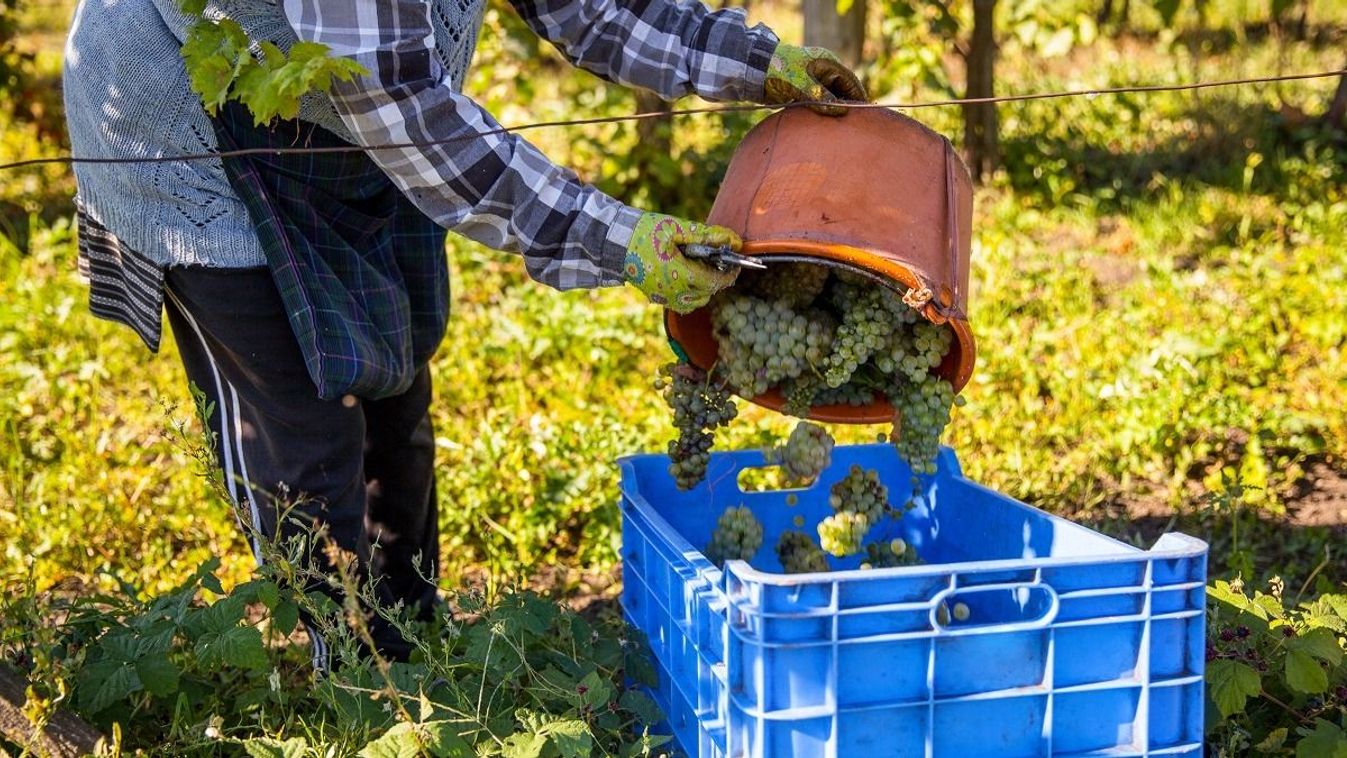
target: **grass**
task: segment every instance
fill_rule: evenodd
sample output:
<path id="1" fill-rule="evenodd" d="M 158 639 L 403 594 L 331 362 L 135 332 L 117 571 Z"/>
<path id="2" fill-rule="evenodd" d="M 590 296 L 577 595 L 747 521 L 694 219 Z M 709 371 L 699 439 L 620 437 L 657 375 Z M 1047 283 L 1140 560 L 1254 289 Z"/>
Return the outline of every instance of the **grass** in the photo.
<path id="1" fill-rule="evenodd" d="M 1347 146 L 1342 136 L 1287 125 L 1271 87 L 1026 104 L 1002 111 L 1007 169 L 978 196 L 971 317 L 979 340 L 978 370 L 948 436 L 972 477 L 1020 498 L 1140 541 L 1172 522 L 1227 542 L 1228 520 L 1203 513 L 1202 501 L 1229 468 L 1255 487 L 1250 531 L 1259 569 L 1308 576 L 1339 531 L 1296 522 L 1310 470 L 1341 478 L 1347 463 L 1347 359 L 1343 355 L 1347 312 Z M 30 218 L 0 258 L 0 440 L 0 522 L 6 535 L 0 577 L 35 576 L 41 586 L 107 584 L 110 570 L 156 589 L 174 585 L 207 556 L 225 557 L 224 576 L 237 582 L 249 573 L 249 557 L 227 511 L 212 502 L 172 429 L 191 414 L 172 345 L 151 356 L 127 330 L 92 319 L 74 270 L 73 238 L 64 213 L 51 214 L 71 188 L 67 173 L 50 171 L 0 177 L 0 197 L 22 205 Z M 517 260 L 457 240 L 450 245 L 455 305 L 448 336 L 433 364 L 446 584 L 485 572 L 501 583 L 526 579 L 553 565 L 605 573 L 615 562 L 618 534 L 615 457 L 662 447 L 669 427 L 649 380 L 665 355 L 657 312 L 630 291 L 556 293 L 527 281 Z M 1042 65 L 1008 47 L 1000 71 L 1006 92 L 1234 76 L 1265 71 L 1282 56 L 1288 69 L 1332 68 L 1341 50 L 1311 41 L 1279 50 L 1266 37 L 1201 55 L 1199 68 L 1162 38 L 1106 39 Z M 483 52 L 472 87 L 510 123 L 562 114 L 630 110 L 630 97 L 583 74 L 564 72 L 506 108 L 516 49 L 505 17 L 492 17 L 504 34 Z M 687 210 L 705 209 L 724 158 L 749 119 L 736 116 L 724 128 L 704 117 L 676 122 L 675 147 L 685 158 L 667 169 L 688 177 Z M 620 157 L 635 135 L 629 126 L 535 133 L 548 153 L 610 189 L 632 186 Z M 0 160 L 55 153 L 32 126 L 6 121 Z M 754 409 L 723 439 L 726 447 L 759 445 L 787 423 Z M 1332 81 L 1282 88 L 1306 112 L 1323 109 Z M 958 133 L 956 111 L 917 114 L 951 135 Z M 848 429 L 843 439 L 869 440 L 875 429 Z"/>
<path id="2" fill-rule="evenodd" d="M 1024 103 L 1001 109 L 1004 167 L 977 195 L 971 305 L 979 365 L 947 437 L 972 478 L 1140 546 L 1174 529 L 1210 540 L 1212 576 L 1239 576 L 1295 601 L 1342 587 L 1347 524 L 1347 138 L 1306 118 L 1325 109 L 1334 81 L 1290 85 Z M 248 750 L 351 754 L 371 739 L 392 740 L 390 701 L 413 705 L 424 723 L 429 705 L 418 683 L 466 676 L 470 696 L 497 670 L 552 715 L 574 712 L 574 682 L 555 692 L 492 658 L 491 638 L 555 661 L 545 617 L 565 626 L 561 656 L 584 670 L 607 643 L 577 651 L 591 636 L 578 618 L 504 591 L 495 607 L 453 592 L 465 637 L 435 637 L 431 668 L 402 668 L 382 687 L 373 667 L 355 666 L 315 687 L 302 649 L 284 644 L 291 563 L 273 560 L 258 575 L 232 516 L 197 469 L 195 419 L 170 337 L 154 356 L 128 330 L 90 317 L 76 272 L 69 171 L 50 167 L 0 174 L 0 594 L 0 655 L 33 677 L 38 709 L 59 703 L 166 754 L 218 754 L 243 748 L 209 736 L 255 740 Z M 671 428 L 650 380 L 668 356 L 657 311 L 630 289 L 558 293 L 529 282 L 517 260 L 450 236 L 454 302 L 448 336 L 432 363 L 444 585 L 499 588 L 532 582 L 560 595 L 611 593 L 618 566 L 617 457 L 662 448 Z M 1278 39 L 1243 0 L 1209 0 L 1207 30 L 1160 31 L 1149 9 L 1137 8 L 1132 29 L 1046 60 L 1007 36 L 1000 55 L 1000 91 L 1021 92 L 1225 78 L 1341 67 L 1347 10 L 1318 3 L 1307 40 Z M 706 212 L 736 139 L 762 114 L 677 119 L 668 130 L 673 152 L 643 173 L 630 158 L 637 140 L 631 124 L 530 132 L 548 154 L 628 202 L 696 216 Z M 632 112 L 632 94 L 563 67 L 507 14 L 492 8 L 468 89 L 507 123 Z M 0 104 L 0 162 L 62 152 L 57 92 L 61 38 L 70 3 L 29 3 L 22 46 L 36 53 L 35 97 Z M 937 99 L 945 80 L 959 86 L 959 66 L 944 47 L 916 37 L 895 40 L 897 65 L 869 69 L 873 90 L 886 99 Z M 1297 694 L 1295 720 L 1257 697 L 1208 734 L 1216 755 L 1242 755 L 1277 727 L 1310 727 L 1309 699 Z M 554 727 L 515 712 L 522 694 L 492 686 L 487 741 Z M 785 433 L 791 422 L 749 406 L 721 440 L 722 448 L 761 446 Z M 150 693 L 128 686 L 126 651 L 142 656 L 152 638 L 170 646 L 136 671 L 181 672 L 182 688 Z M 756 3 L 752 14 L 798 40 L 798 16 L 781 3 Z M 197 637 L 215 623 L 243 640 L 230 663 Z M 913 114 L 953 138 L 961 129 L 957 110 L 931 108 Z M 150 596 L 166 592 L 181 617 L 167 638 Z M 1213 607 L 1212 639 L 1248 620 Z M 196 570 L 216 556 L 228 599 L 219 594 Z M 842 442 L 871 441 L 877 428 L 834 429 Z M 449 709 L 483 720 L 479 694 Z M 920 75 L 944 56 L 947 78 Z M 1278 665 L 1262 685 L 1281 694 Z M 1285 632 L 1275 628 L 1265 643 L 1280 651 Z"/>

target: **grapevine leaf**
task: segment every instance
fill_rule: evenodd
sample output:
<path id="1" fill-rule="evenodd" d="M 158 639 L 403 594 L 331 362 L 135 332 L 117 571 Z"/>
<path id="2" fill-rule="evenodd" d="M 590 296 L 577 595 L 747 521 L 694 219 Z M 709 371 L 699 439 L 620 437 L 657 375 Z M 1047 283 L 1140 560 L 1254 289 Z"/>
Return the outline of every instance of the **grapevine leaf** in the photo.
<path id="1" fill-rule="evenodd" d="M 258 738 L 248 740 L 242 743 L 245 752 L 252 758 L 302 758 L 308 749 L 308 742 L 302 737 L 295 737 L 284 741 L 267 738 Z"/>
<path id="2" fill-rule="evenodd" d="M 207 4 L 207 0 L 180 0 L 180 7 L 184 14 L 191 16 L 201 16 L 204 12 Z"/>
<path id="3" fill-rule="evenodd" d="M 142 689 L 142 685 L 132 664 L 120 661 L 104 661 L 87 667 L 80 673 L 77 687 L 80 709 L 89 714 L 95 714 L 115 703 Z"/>
<path id="4" fill-rule="evenodd" d="M 1229 660 L 1215 660 L 1208 665 L 1206 679 L 1211 696 L 1224 718 L 1244 711 L 1246 700 L 1261 693 L 1261 681 L 1257 672 L 1245 664 Z"/>
<path id="5" fill-rule="evenodd" d="M 285 53 L 277 46 L 273 43 L 268 41 L 261 41 L 258 46 L 262 54 L 262 61 L 264 66 L 269 69 L 275 70 L 281 68 L 288 62 Z"/>
<path id="6" fill-rule="evenodd" d="M 290 600 L 285 600 L 278 603 L 272 614 L 272 628 L 282 635 L 289 635 L 295 628 L 298 622 L 299 614 L 298 604 Z"/>
<path id="7" fill-rule="evenodd" d="M 223 33 L 228 43 L 230 52 L 236 53 L 246 53 L 250 47 L 250 40 L 247 33 L 240 24 L 230 18 L 223 18 L 214 22 Z"/>
<path id="8" fill-rule="evenodd" d="M 1287 655 L 1285 667 L 1287 685 L 1296 691 L 1308 694 L 1315 694 L 1324 692 L 1327 688 L 1328 682 L 1327 676 L 1320 664 L 1309 654 L 1301 650 L 1290 650 Z"/>
<path id="9" fill-rule="evenodd" d="M 138 660 L 135 665 L 135 671 L 144 688 L 156 697 L 167 697 L 177 691 L 180 673 L 178 668 L 165 654 L 156 654 Z"/>
<path id="10" fill-rule="evenodd" d="M 1342 661 L 1343 652 L 1333 632 L 1326 628 L 1321 627 L 1308 630 L 1297 637 L 1289 641 L 1287 645 L 1288 649 L 1302 651 L 1331 665 L 1336 666 Z"/>
<path id="11" fill-rule="evenodd" d="M 259 64 L 255 63 L 246 67 L 237 80 L 234 91 L 235 97 L 253 113 L 255 125 L 260 126 L 278 117 L 285 118 L 293 118 L 298 113 L 298 98 L 284 96 L 277 88 L 271 71 Z"/>
<path id="12" fill-rule="evenodd" d="M 203 104 L 208 112 L 214 114 L 228 99 L 229 88 L 233 80 L 234 67 L 230 61 L 219 54 L 192 60 L 188 68 L 190 82 L 193 91 L 201 97 Z"/>
<path id="13" fill-rule="evenodd" d="M 268 662 L 260 631 L 254 626 L 237 626 L 220 633 L 209 633 L 201 637 L 196 646 L 196 652 L 201 665 L 210 670 L 216 670 L 229 666 L 255 670 L 261 670 L 267 667 Z"/>
<path id="14" fill-rule="evenodd" d="M 1340 727 L 1324 719 L 1316 719 L 1313 731 L 1303 726 L 1296 731 L 1303 736 L 1296 746 L 1296 758 L 1347 758 L 1347 733 Z"/>

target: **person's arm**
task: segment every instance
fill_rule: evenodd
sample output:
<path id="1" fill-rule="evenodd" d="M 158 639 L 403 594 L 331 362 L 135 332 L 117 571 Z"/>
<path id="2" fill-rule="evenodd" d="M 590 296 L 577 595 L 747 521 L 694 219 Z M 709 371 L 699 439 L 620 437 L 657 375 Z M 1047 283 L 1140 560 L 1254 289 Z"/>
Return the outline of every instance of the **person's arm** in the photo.
<path id="1" fill-rule="evenodd" d="M 710 100 L 763 101 L 766 71 L 779 42 L 775 34 L 763 24 L 748 28 L 743 10 L 735 9 L 711 10 L 696 0 L 510 0 L 532 31 L 555 45 L 574 64 L 611 81 L 649 89 L 669 100 L 693 93 Z"/>
<path id="2" fill-rule="evenodd" d="M 493 117 L 469 98 L 454 92 L 434 53 L 428 3 L 423 0 L 284 0 L 282 9 L 299 39 L 328 45 L 333 55 L 348 57 L 371 72 L 350 82 L 334 82 L 330 93 L 336 109 L 358 144 L 365 146 L 411 142 L 440 142 L 434 146 L 371 150 L 370 156 L 426 215 L 442 225 L 493 248 L 522 254 L 531 277 L 558 289 L 615 285 L 623 282 L 627 247 L 642 213 L 581 182 L 573 173 L 554 164 L 526 140 L 511 134 L 490 133 L 500 127 Z"/>

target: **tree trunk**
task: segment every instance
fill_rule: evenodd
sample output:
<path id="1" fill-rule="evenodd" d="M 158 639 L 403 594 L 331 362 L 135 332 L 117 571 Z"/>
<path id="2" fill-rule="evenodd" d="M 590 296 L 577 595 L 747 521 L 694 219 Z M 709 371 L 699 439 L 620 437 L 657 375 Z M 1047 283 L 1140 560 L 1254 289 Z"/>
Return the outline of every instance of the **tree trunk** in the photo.
<path id="1" fill-rule="evenodd" d="M 104 737 L 97 729 L 66 711 L 60 710 L 53 714 L 45 728 L 39 731 L 33 727 L 24 714 L 23 707 L 26 702 L 27 679 L 7 666 L 0 665 L 0 735 L 6 740 L 37 755 L 59 758 L 73 758 L 95 753 Z"/>
<path id="2" fill-rule="evenodd" d="M 659 208 L 669 207 L 678 201 L 678 178 L 665 175 L 667 171 L 658 164 L 667 162 L 672 153 L 672 116 L 665 115 L 655 118 L 643 119 L 636 121 L 637 142 L 630 157 L 637 169 L 635 182 L 645 188 L 650 194 L 649 201 Z M 672 109 L 672 103 L 645 89 L 635 89 L 636 110 L 640 113 L 669 113 Z"/>
<path id="3" fill-rule="evenodd" d="M 971 41 L 967 58 L 967 86 L 965 94 L 966 98 L 985 98 L 994 96 L 994 67 L 996 55 L 994 24 L 996 0 L 973 0 L 974 18 Z M 999 164 L 999 148 L 997 111 L 994 103 L 963 105 L 965 132 L 964 145 L 969 168 L 975 181 L 981 181 L 993 172 Z"/>
<path id="4" fill-rule="evenodd" d="M 1326 122 L 1331 126 L 1347 130 L 1347 75 L 1343 75 L 1340 79 L 1332 102 L 1324 117 Z"/>
<path id="5" fill-rule="evenodd" d="M 854 68 L 861 62 L 865 37 L 866 0 L 854 0 L 845 15 L 837 14 L 837 0 L 803 0 L 804 24 L 804 45 L 824 47 L 833 51 L 847 65 Z"/>

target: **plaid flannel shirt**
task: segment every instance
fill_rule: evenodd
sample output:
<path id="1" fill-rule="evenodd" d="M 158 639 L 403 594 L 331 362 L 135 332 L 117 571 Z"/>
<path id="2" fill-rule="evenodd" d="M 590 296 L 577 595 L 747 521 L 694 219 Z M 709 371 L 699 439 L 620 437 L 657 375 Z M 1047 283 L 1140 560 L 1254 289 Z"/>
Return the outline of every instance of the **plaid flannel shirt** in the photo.
<path id="1" fill-rule="evenodd" d="M 464 138 L 431 148 L 369 151 L 370 158 L 397 188 L 398 232 L 379 219 L 369 220 L 369 232 L 379 230 L 381 243 L 351 250 L 341 239 L 353 222 L 343 203 L 312 197 L 323 193 L 311 183 L 338 182 L 331 192 L 372 193 L 378 183 L 361 164 L 365 156 L 312 156 L 289 160 L 257 158 L 227 160 L 230 183 L 248 208 L 320 396 L 351 393 L 372 398 L 398 393 L 439 342 L 448 310 L 448 276 L 439 227 L 447 227 L 494 248 L 522 253 L 531 276 L 558 289 L 620 284 L 626 245 L 639 212 L 585 185 L 515 134 L 482 134 L 499 126 L 488 113 L 452 88 L 433 53 L 428 3 L 423 0 L 285 0 L 283 10 L 300 38 L 320 42 L 364 64 L 372 74 L 334 87 L 333 103 L 360 145 Z M 710 99 L 761 99 L 766 69 L 778 41 L 766 27 L 746 28 L 742 11 L 711 11 L 699 3 L 675 4 L 674 0 L 512 0 L 529 25 L 580 66 L 615 81 L 645 87 L 671 98 L 694 92 Z M 90 306 L 95 314 L 133 327 L 151 349 L 158 349 L 164 272 L 81 211 L 80 265 L 90 282 Z M 303 126 L 254 130 L 231 104 L 214 124 L 225 143 L 258 146 L 307 144 L 320 137 Z M 423 214 L 439 226 L 417 222 Z"/>
<path id="2" fill-rule="evenodd" d="M 428 4 L 422 0 L 283 0 L 283 10 L 299 39 L 326 44 L 334 54 L 361 62 L 371 73 L 352 82 L 334 84 L 331 99 L 359 145 L 465 138 L 434 147 L 371 151 L 370 156 L 427 216 L 448 228 L 495 249 L 520 253 L 532 278 L 558 289 L 621 284 L 626 247 L 640 212 L 579 181 L 573 172 L 555 165 L 524 139 L 512 134 L 484 134 L 500 127 L 489 113 L 450 86 L 436 58 Z M 765 26 L 747 28 L 742 10 L 711 11 L 699 2 L 679 4 L 671 0 L 511 0 L 531 28 L 557 46 L 572 62 L 607 79 L 651 89 L 668 99 L 695 92 L 709 99 L 761 100 L 766 70 L 778 40 Z"/>

